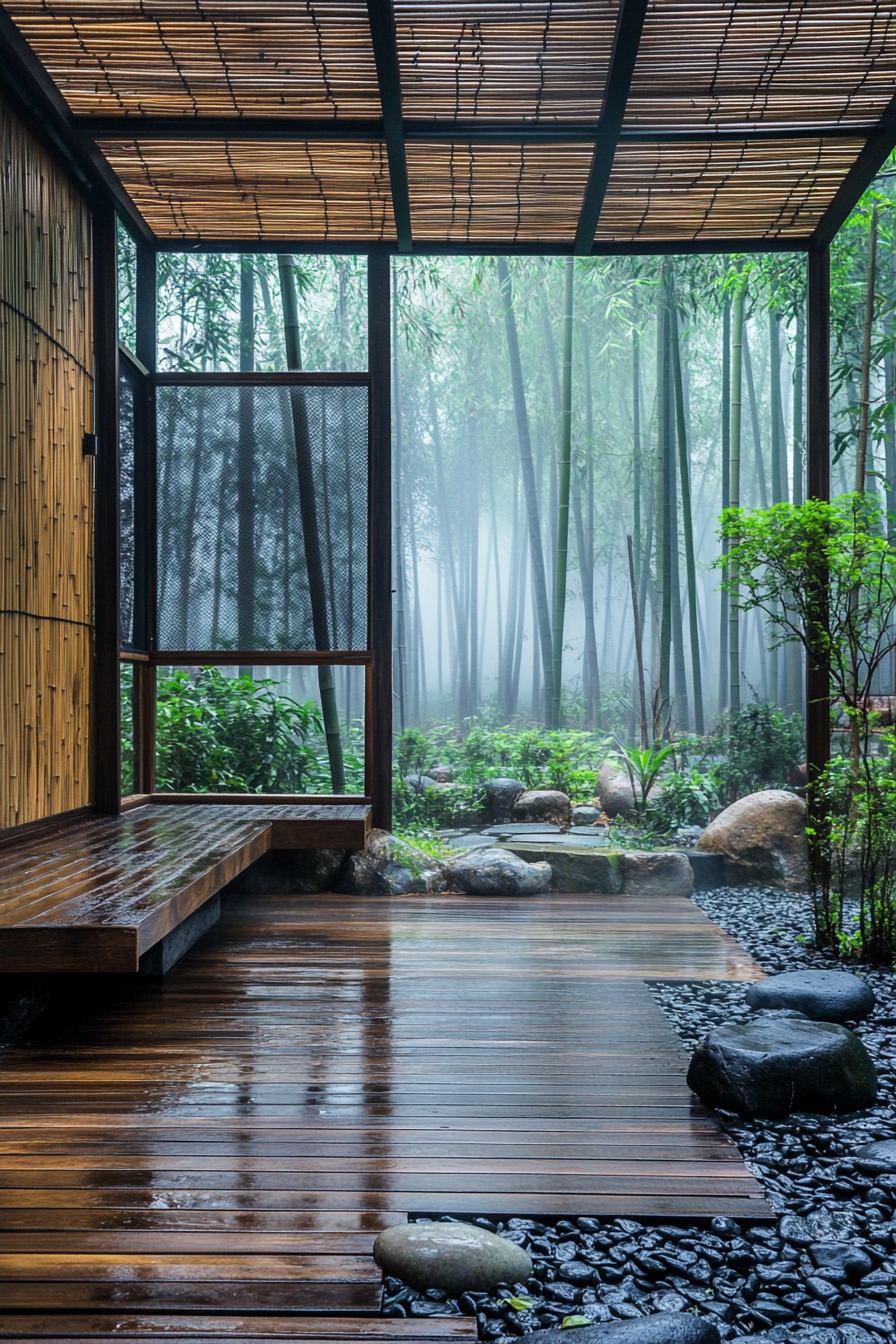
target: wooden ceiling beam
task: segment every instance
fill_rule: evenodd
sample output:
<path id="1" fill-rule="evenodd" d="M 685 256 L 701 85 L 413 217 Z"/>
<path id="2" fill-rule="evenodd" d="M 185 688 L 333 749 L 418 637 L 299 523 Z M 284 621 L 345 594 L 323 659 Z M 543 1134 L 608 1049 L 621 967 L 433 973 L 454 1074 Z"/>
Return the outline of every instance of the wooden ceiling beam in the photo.
<path id="1" fill-rule="evenodd" d="M 592 256 L 701 255 L 709 254 L 742 255 L 757 253 L 805 253 L 810 245 L 809 235 L 790 238 L 777 237 L 764 239 L 730 238 L 667 241 L 645 240 L 595 243 L 591 251 Z M 299 253 L 307 255 L 369 255 L 375 253 L 395 254 L 396 244 L 377 242 L 371 243 L 335 242 L 325 243 L 273 238 L 257 241 L 227 238 L 209 238 L 201 240 L 161 238 L 157 242 L 158 251 L 200 253 Z M 469 243 L 417 242 L 414 246 L 415 255 L 440 256 L 565 256 L 573 253 L 573 243 L 558 244 L 542 241 L 510 243 L 500 239 L 485 239 Z"/>
<path id="2" fill-rule="evenodd" d="M 350 120 L 261 117 L 235 117 L 75 116 L 70 123 L 76 134 L 92 140 L 244 141 L 248 140 L 361 142 L 386 138 L 382 119 Z M 602 134 L 597 125 L 579 122 L 511 123 L 483 120 L 407 120 L 403 122 L 403 141 L 513 144 L 594 143 Z M 757 126 L 747 129 L 701 127 L 663 131 L 643 129 L 623 130 L 618 136 L 618 144 L 655 143 L 693 143 L 815 140 L 825 138 L 865 138 L 878 131 L 878 124 L 781 127 Z"/>
<path id="3" fill-rule="evenodd" d="M 812 238 L 812 247 L 816 249 L 828 246 L 896 147 L 896 95 L 894 95 L 873 132 L 867 136 L 866 142 L 852 167 L 846 175 L 815 229 Z"/>
<path id="4" fill-rule="evenodd" d="M 593 157 L 577 226 L 574 251 L 576 255 L 590 255 L 603 202 L 609 181 L 618 140 L 621 131 L 642 33 L 648 0 L 620 0 L 620 7 Z"/>
<path id="5" fill-rule="evenodd" d="M 367 8 L 382 111 L 382 133 L 386 144 L 394 218 L 399 251 L 405 253 L 412 251 L 412 240 L 407 166 L 402 115 L 400 73 L 394 13 L 391 0 L 367 0 Z"/>

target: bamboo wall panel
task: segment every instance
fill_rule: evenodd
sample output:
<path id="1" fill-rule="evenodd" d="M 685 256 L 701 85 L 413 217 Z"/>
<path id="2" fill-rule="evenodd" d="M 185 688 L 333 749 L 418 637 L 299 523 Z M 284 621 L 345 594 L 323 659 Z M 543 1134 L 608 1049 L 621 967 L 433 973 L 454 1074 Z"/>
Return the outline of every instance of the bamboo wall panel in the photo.
<path id="1" fill-rule="evenodd" d="M 665 129 L 717 126 L 730 128 L 850 125 L 876 123 L 892 97 L 896 70 L 896 7 L 891 0 L 799 0 L 652 0 L 647 12 L 626 113 L 626 128 Z"/>
<path id="2" fill-rule="evenodd" d="M 417 241 L 466 243 L 499 240 L 518 242 L 572 241 L 593 155 L 591 145 L 525 146 L 409 142 L 406 147 L 413 235 Z"/>
<path id="3" fill-rule="evenodd" d="M 213 235 L 248 241 L 288 237 L 319 241 L 378 241 L 395 237 L 386 150 L 382 142 L 300 142 L 102 141 L 98 144 L 152 230 L 161 238 L 198 238 Z"/>
<path id="4" fill-rule="evenodd" d="M 821 141 L 766 142 L 728 141 L 712 144 L 623 144 L 618 147 L 596 235 L 597 242 L 720 239 L 744 239 L 789 238 L 806 240 L 813 230 L 861 148 L 861 142 L 846 138 Z"/>
<path id="5" fill-rule="evenodd" d="M 518 122 L 583 121 L 595 123 L 599 117 L 618 13 L 618 0 L 547 0 L 521 5 L 511 0 L 477 0 L 473 3 L 432 4 L 424 0 L 395 0 L 395 13 L 404 116 L 411 118 L 512 120 Z"/>
<path id="6" fill-rule="evenodd" d="M 244 114 L 322 117 L 379 117 L 380 103 L 365 0 L 244 0 L 239 5 L 203 0 L 73 0 L 10 0 L 4 5 L 75 111 L 82 114 L 195 116 Z"/>
<path id="7" fill-rule="evenodd" d="M 14 826 L 88 804 L 90 793 L 88 762 L 92 603 L 92 461 L 82 455 L 82 434 L 91 427 L 90 224 L 88 208 L 52 159 L 0 100 L 0 538 L 0 827 Z"/>

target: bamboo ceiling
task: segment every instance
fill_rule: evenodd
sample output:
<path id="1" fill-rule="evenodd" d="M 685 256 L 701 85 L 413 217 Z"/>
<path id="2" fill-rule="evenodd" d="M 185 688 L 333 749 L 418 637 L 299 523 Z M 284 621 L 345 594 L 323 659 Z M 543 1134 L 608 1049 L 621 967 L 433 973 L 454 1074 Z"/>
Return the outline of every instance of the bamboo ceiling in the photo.
<path id="1" fill-rule="evenodd" d="M 5 0 L 3 7 L 55 85 L 75 136 L 94 138 L 146 225 L 158 239 L 422 245 L 567 248 L 708 245 L 724 242 L 807 246 L 842 205 L 843 192 L 858 197 L 870 159 L 896 137 L 896 0 L 624 0 L 472 0 L 284 0 Z"/>

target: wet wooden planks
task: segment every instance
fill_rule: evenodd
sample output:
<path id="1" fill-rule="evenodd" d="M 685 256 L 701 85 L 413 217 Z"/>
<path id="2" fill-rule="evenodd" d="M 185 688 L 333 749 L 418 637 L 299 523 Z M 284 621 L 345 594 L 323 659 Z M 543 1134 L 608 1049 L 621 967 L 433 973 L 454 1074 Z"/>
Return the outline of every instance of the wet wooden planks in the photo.
<path id="1" fill-rule="evenodd" d="M 228 900 L 222 922 L 161 982 L 111 980 L 101 1001 L 48 1023 L 40 1040 L 0 1057 L 0 1301 L 23 1325 L 53 1312 L 81 1319 L 216 1320 L 254 1313 L 253 1335 L 272 1320 L 375 1315 L 379 1305 L 379 1276 L 370 1254 L 376 1232 L 410 1213 L 766 1217 L 760 1188 L 684 1083 L 685 1056 L 644 981 L 651 978 L 759 978 L 760 969 L 685 899 L 582 895 L 498 900 L 446 897 L 239 897 Z"/>
<path id="2" fill-rule="evenodd" d="M 369 825 L 369 807 L 352 805 L 148 805 L 117 817 L 99 817 L 0 853 L 0 972 L 136 972 L 139 958 L 270 848 L 362 847 Z"/>
<path id="3" fill-rule="evenodd" d="M 14 1344 L 16 1340 L 61 1340 L 96 1339 L 97 1335 L 129 1339 L 145 1339 L 149 1336 L 163 1336 L 171 1344 L 200 1339 L 204 1344 L 247 1339 L 297 1339 L 314 1344 L 341 1344 L 348 1341 L 375 1344 L 450 1344 L 478 1339 L 475 1318 L 458 1317 L 395 1319 L 367 1317 L 231 1316 L 110 1314 L 78 1316 L 44 1314 L 0 1316 L 0 1337 Z"/>

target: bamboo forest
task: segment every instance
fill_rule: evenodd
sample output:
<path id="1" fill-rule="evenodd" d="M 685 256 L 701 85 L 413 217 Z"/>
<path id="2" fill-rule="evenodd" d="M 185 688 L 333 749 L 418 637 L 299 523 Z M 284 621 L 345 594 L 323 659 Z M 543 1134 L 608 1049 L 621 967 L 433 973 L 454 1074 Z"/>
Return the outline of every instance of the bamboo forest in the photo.
<path id="1" fill-rule="evenodd" d="M 757 255 L 587 258 L 396 257 L 392 269 L 394 712 L 396 825 L 415 832 L 464 822 L 486 777 L 511 774 L 532 787 L 564 789 L 576 803 L 595 800 L 598 768 L 608 756 L 671 749 L 677 783 L 654 808 L 653 830 L 705 824 L 715 810 L 754 788 L 804 784 L 805 640 L 801 632 L 797 526 L 808 526 L 805 474 L 806 257 L 771 252 Z M 363 668 L 264 666 L 160 669 L 157 762 L 159 788 L 348 793 L 363 790 Z M 159 370 L 362 371 L 366 368 L 365 257 L 159 253 Z M 896 486 L 894 173 L 883 172 L 835 241 L 832 258 L 832 509 L 888 549 Z M 159 502 L 159 571 L 181 648 L 310 648 L 289 588 L 309 564 L 297 540 L 293 560 L 263 534 L 290 507 L 276 457 L 260 453 L 252 482 L 255 645 L 242 634 L 239 579 L 201 558 L 197 500 L 221 494 L 211 539 L 232 511 L 225 501 L 237 486 L 224 417 L 193 480 Z M 850 707 L 874 702 L 878 719 L 864 723 L 871 756 L 888 750 L 886 733 L 894 676 L 889 587 L 860 600 L 861 576 L 845 576 L 846 609 L 866 622 L 837 689 L 832 731 L 841 756 L 855 743 Z M 363 648 L 363 565 L 332 551 L 348 524 L 340 515 L 321 540 L 335 640 L 316 647 Z M 188 640 L 176 592 L 208 564 L 208 630 Z M 120 242 L 121 340 L 133 346 L 134 255 L 124 230 Z M 160 490 L 178 464 L 160 429 Z M 357 470 L 333 443 L 331 472 Z M 126 755 L 133 721 L 125 685 Z M 785 557 L 767 529 L 790 538 Z"/>

